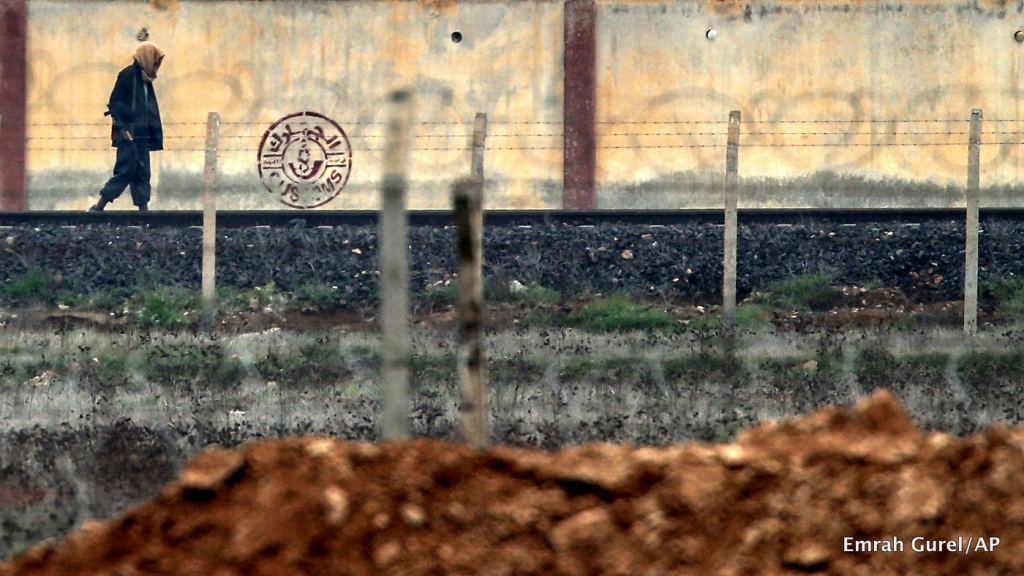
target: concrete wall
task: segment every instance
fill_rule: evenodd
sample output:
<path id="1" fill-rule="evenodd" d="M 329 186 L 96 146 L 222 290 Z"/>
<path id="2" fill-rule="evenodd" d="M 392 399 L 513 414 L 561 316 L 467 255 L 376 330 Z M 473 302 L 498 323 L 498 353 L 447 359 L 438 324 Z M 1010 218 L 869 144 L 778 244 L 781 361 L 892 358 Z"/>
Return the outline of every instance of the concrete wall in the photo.
<path id="1" fill-rule="evenodd" d="M 85 209 L 108 174 L 114 158 L 103 113 L 115 73 L 129 62 L 142 26 L 168 55 L 157 84 L 168 135 L 165 152 L 155 154 L 155 209 L 199 207 L 206 114 L 213 110 L 222 114 L 222 205 L 226 208 L 279 208 L 256 176 L 256 149 L 265 130 L 279 117 L 307 109 L 333 117 L 347 133 L 353 146 L 353 172 L 345 191 L 327 209 L 376 208 L 384 97 L 395 86 L 410 86 L 418 93 L 419 125 L 411 201 L 413 208 L 440 208 L 448 205 L 448 182 L 469 171 L 469 140 L 475 112 L 486 112 L 491 120 L 486 161 L 490 208 L 560 207 L 562 203 L 563 111 L 572 107 L 563 88 L 578 74 L 579 62 L 564 62 L 562 2 L 349 1 L 281 2 L 154 0 L 150 3 L 73 0 L 30 0 L 28 26 L 28 172 L 30 209 Z M 961 2 L 638 2 L 596 2 L 592 135 L 595 147 L 597 207 L 705 207 L 721 205 L 715 188 L 724 173 L 726 120 L 731 109 L 743 112 L 739 172 L 744 185 L 740 206 L 809 206 L 948 205 L 960 202 L 966 174 L 967 120 L 973 107 L 985 111 L 982 184 L 987 205 L 1024 205 L 1020 160 L 1024 127 L 1020 101 L 1022 45 L 1012 35 L 1024 26 L 1024 0 L 1003 6 Z M 462 32 L 462 43 L 452 42 L 453 31 Z"/>
<path id="2" fill-rule="evenodd" d="M 720 206 L 720 198 L 707 196 L 704 184 L 724 171 L 728 110 L 741 110 L 743 120 L 739 167 L 746 184 L 740 205 L 946 205 L 957 200 L 966 177 L 968 119 L 972 108 L 982 108 L 985 116 L 982 157 L 982 187 L 988 186 L 990 202 L 1020 204 L 1021 146 L 995 142 L 1024 142 L 1021 108 L 1021 58 L 1024 48 L 1013 36 L 1024 24 L 1021 3 L 995 8 L 955 2 L 843 3 L 839 2 L 719 3 L 617 3 L 603 4 L 598 25 L 598 142 L 599 198 L 603 206 L 623 206 L 643 200 L 665 204 Z M 715 40 L 708 40 L 707 30 L 717 31 Z"/>
<path id="3" fill-rule="evenodd" d="M 411 207 L 436 208 L 448 205 L 448 182 L 470 170 L 470 140 L 475 112 L 489 114 L 492 150 L 486 160 L 491 203 L 509 207 L 536 207 L 559 201 L 556 190 L 561 180 L 561 148 L 555 137 L 530 139 L 531 145 L 551 150 L 499 150 L 518 146 L 509 133 L 537 133 L 538 128 L 512 124 L 507 121 L 549 122 L 561 120 L 561 5 L 543 2 L 457 4 L 453 2 L 165 2 L 158 3 L 39 0 L 29 3 L 29 171 L 31 208 L 86 208 L 108 175 L 114 158 L 109 145 L 109 125 L 102 116 L 116 73 L 131 62 L 139 29 L 147 26 L 151 40 L 168 53 L 156 84 L 166 129 L 166 151 L 153 154 L 157 186 L 153 208 L 196 208 L 199 203 L 206 116 L 211 110 L 221 113 L 222 206 L 229 208 L 273 208 L 282 206 L 260 185 L 256 172 L 257 148 L 264 133 L 279 117 L 305 110 L 317 111 L 339 122 L 353 146 L 353 171 L 343 194 L 324 208 L 376 208 L 378 200 L 385 96 L 393 87 L 410 86 L 417 92 L 419 127 L 415 160 Z M 463 41 L 452 42 L 453 31 L 462 31 Z M 112 207 L 129 207 L 126 198 Z"/>

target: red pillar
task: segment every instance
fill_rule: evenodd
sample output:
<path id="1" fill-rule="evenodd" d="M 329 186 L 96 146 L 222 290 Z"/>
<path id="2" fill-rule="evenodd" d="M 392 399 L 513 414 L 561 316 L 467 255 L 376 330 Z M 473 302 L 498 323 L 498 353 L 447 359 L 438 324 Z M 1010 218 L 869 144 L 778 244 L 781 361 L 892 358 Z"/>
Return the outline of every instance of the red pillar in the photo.
<path id="1" fill-rule="evenodd" d="M 22 211 L 26 209 L 26 92 L 27 0 L 2 0 L 0 4 L 0 209 L 8 211 Z"/>
<path id="2" fill-rule="evenodd" d="M 595 122 L 596 88 L 596 9 L 594 0 L 564 0 L 564 152 L 563 208 L 567 210 L 586 210 L 595 208 L 596 155 Z"/>

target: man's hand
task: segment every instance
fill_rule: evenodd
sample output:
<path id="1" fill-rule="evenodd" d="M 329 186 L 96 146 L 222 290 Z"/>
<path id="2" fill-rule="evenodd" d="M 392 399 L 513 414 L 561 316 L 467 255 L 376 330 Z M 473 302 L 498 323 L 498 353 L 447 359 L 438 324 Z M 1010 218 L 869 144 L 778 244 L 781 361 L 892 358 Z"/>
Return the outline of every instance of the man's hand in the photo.
<path id="1" fill-rule="evenodd" d="M 121 132 L 122 136 L 128 141 L 133 141 L 133 138 L 130 132 L 126 129 L 122 129 Z"/>

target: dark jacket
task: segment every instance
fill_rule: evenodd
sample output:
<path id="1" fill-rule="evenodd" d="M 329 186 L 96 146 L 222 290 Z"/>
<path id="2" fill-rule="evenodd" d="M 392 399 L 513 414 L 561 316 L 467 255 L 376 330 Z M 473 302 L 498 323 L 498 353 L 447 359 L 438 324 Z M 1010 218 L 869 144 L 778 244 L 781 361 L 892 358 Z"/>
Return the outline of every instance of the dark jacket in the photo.
<path id="1" fill-rule="evenodd" d="M 163 133 L 158 104 L 152 84 L 145 86 L 142 74 L 142 68 L 136 61 L 119 73 L 110 97 L 107 115 L 111 116 L 113 121 L 112 132 L 112 147 L 127 142 L 120 132 L 126 128 L 140 144 L 145 144 L 150 151 L 163 150 Z"/>

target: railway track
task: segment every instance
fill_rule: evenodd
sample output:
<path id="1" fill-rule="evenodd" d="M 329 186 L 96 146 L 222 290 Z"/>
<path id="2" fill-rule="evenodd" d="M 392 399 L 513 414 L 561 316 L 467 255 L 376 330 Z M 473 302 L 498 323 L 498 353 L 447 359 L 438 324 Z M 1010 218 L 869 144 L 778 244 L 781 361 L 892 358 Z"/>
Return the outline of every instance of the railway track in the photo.
<path id="1" fill-rule="evenodd" d="M 605 210 L 583 211 L 547 210 L 494 210 L 485 212 L 485 226 L 500 226 L 560 224 L 574 225 L 627 224 L 668 225 L 681 224 L 721 224 L 724 217 L 722 210 L 697 210 Z M 965 210 L 961 208 L 940 208 L 908 209 L 886 208 L 882 209 L 740 209 L 738 215 L 739 223 L 797 224 L 810 221 L 849 224 L 873 222 L 896 222 L 911 223 L 965 220 Z M 153 211 L 146 213 L 131 211 L 113 211 L 98 213 L 79 211 L 27 211 L 23 212 L 0 212 L 0 226 L 40 225 L 44 224 L 73 226 L 96 225 L 174 227 L 197 226 L 202 224 L 202 211 Z M 371 225 L 377 222 L 377 211 L 284 211 L 227 210 L 218 212 L 218 226 L 224 228 L 241 228 L 259 226 L 283 227 L 301 224 L 307 227 L 350 225 Z M 445 210 L 418 210 L 409 212 L 409 224 L 416 226 L 449 226 L 452 221 L 452 212 Z M 1024 208 L 981 208 L 981 220 L 1024 221 Z"/>

